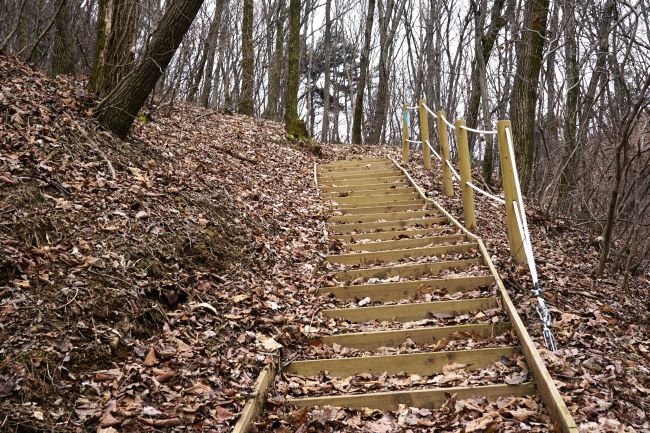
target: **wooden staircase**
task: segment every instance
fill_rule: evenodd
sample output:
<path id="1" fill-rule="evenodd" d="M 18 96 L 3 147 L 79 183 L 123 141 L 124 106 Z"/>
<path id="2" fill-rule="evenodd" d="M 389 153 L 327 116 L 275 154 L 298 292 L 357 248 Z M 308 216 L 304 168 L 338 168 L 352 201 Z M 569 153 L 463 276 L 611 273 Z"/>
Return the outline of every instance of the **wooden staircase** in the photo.
<path id="1" fill-rule="evenodd" d="M 291 397 L 285 403 L 301 406 L 332 406 L 397 410 L 400 405 L 433 409 L 439 408 L 454 393 L 458 399 L 480 396 L 494 399 L 505 396 L 526 396 L 539 394 L 552 420 L 565 432 L 577 432 L 577 428 L 512 303 L 481 240 L 466 230 L 438 204 L 427 198 L 406 172 L 395 161 L 387 159 L 362 159 L 336 162 L 318 167 L 317 176 L 321 197 L 331 203 L 330 238 L 342 251 L 327 257 L 332 284 L 319 290 L 324 294 L 332 294 L 339 305 L 321 312 L 325 317 L 340 321 L 342 330 L 352 329 L 356 332 L 339 332 L 321 336 L 319 341 L 324 345 L 349 348 L 362 356 L 294 361 L 287 365 L 283 373 L 307 377 L 326 372 L 329 376 L 346 377 L 360 373 L 395 375 L 399 374 L 438 375 L 449 364 L 463 365 L 466 371 L 479 370 L 505 359 L 524 359 L 528 377 L 516 384 L 505 383 L 499 376 L 490 384 L 459 386 L 432 386 L 386 391 Z M 448 319 L 462 315 L 470 317 L 468 321 L 432 326 L 419 326 L 417 322 L 439 317 Z M 465 337 L 481 343 L 466 348 L 445 350 L 444 342 Z M 376 354 L 377 348 L 402 348 L 405 342 L 415 349 L 399 354 Z M 497 309 L 500 313 L 482 320 L 480 312 Z M 510 339 L 498 340 L 505 334 L 513 335 Z"/>

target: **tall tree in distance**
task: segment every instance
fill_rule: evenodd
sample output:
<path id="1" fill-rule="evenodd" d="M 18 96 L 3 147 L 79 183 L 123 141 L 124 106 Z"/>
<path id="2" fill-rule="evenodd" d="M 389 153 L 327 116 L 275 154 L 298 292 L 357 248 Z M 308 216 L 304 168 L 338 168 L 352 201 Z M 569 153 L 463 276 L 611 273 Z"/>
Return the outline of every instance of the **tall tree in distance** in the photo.
<path id="1" fill-rule="evenodd" d="M 368 69 L 374 14 L 375 4 L 375 0 L 368 0 L 368 7 L 365 26 L 364 41 L 364 46 L 361 57 L 359 79 L 357 85 L 357 91 L 353 111 L 353 118 L 351 142 L 355 144 L 362 144 L 363 103 Z"/>
<path id="2" fill-rule="evenodd" d="M 207 55 L 206 64 L 204 70 L 203 85 L 199 99 L 199 103 L 204 107 L 208 108 L 210 95 L 212 88 L 214 64 L 218 43 L 218 38 L 221 32 L 224 7 L 227 7 L 228 0 L 218 0 L 216 4 L 213 21 L 214 28 L 212 33 L 209 35 L 207 43 Z"/>
<path id="3" fill-rule="evenodd" d="M 212 58 L 213 61 L 216 48 L 216 39 L 218 35 L 218 30 L 221 20 L 221 12 L 217 7 L 223 3 L 219 1 L 214 13 L 213 18 L 210 24 L 207 36 L 203 44 L 203 48 L 201 54 L 196 70 L 192 79 L 192 84 L 188 92 L 187 101 L 194 101 L 202 79 L 210 80 L 207 79 L 212 76 L 213 62 L 208 64 L 208 59 Z M 209 73 L 204 73 L 207 66 L 209 66 Z"/>
<path id="4" fill-rule="evenodd" d="M 540 71 L 542 66 L 542 56 L 544 47 L 549 7 L 549 0 L 527 0 L 524 13 L 525 18 L 520 33 L 521 35 L 517 45 L 516 54 L 517 60 L 516 73 L 513 85 L 510 113 L 513 130 L 512 131 L 520 180 L 523 189 L 527 191 L 529 187 L 533 164 L 535 115 L 539 89 L 538 88 Z"/>
<path id="5" fill-rule="evenodd" d="M 287 50 L 288 52 L 287 77 L 287 82 L 285 94 L 285 111 L 284 120 L 287 133 L 299 139 L 306 138 L 308 135 L 304 121 L 299 118 L 298 111 L 298 96 L 300 73 L 299 55 L 300 51 L 300 31 L 301 25 L 300 20 L 301 4 L 300 0 L 290 0 L 289 11 L 289 34 Z"/>
<path id="6" fill-rule="evenodd" d="M 55 18 L 55 31 L 54 48 L 52 58 L 52 71 L 53 75 L 64 74 L 74 74 L 75 70 L 75 58 L 74 49 L 75 45 L 70 33 L 70 8 L 68 0 L 60 0 L 64 2 L 61 12 Z"/>
<path id="7" fill-rule="evenodd" d="M 325 7 L 325 21 L 324 44 L 325 51 L 324 56 L 324 77 L 323 100 L 323 115 L 321 141 L 324 142 L 328 142 L 329 136 L 329 121 L 330 89 L 331 48 L 331 0 L 326 0 Z"/>
<path id="8" fill-rule="evenodd" d="M 379 78 L 377 86 L 377 94 L 374 112 L 371 119 L 369 131 L 366 132 L 367 139 L 367 143 L 378 144 L 383 140 L 387 117 L 387 113 L 389 104 L 389 88 L 391 76 L 392 63 L 394 58 L 395 38 L 398 26 L 402 19 L 406 5 L 406 0 L 387 0 L 385 4 L 383 0 L 379 0 L 378 7 L 378 23 L 380 38 L 380 54 L 378 66 L 378 72 Z"/>
<path id="9" fill-rule="evenodd" d="M 278 0 L 275 15 L 275 45 L 272 63 L 269 68 L 269 82 L 268 99 L 265 117 L 272 120 L 279 120 L 283 117 L 278 113 L 278 109 L 282 106 L 279 103 L 281 92 L 282 70 L 284 54 L 283 56 L 285 30 L 284 21 L 286 9 L 284 0 Z"/>
<path id="10" fill-rule="evenodd" d="M 240 113 L 252 116 L 254 111 L 254 57 L 253 34 L 254 8 L 253 0 L 243 0 L 243 7 L 242 34 L 242 91 L 241 100 L 239 108 Z"/>
<path id="11" fill-rule="evenodd" d="M 97 39 L 92 70 L 89 85 L 89 91 L 105 96 L 133 69 L 138 20 L 140 8 L 139 1 L 131 0 L 99 0 L 99 16 L 97 22 Z"/>
<path id="12" fill-rule="evenodd" d="M 126 137 L 138 112 L 172 58 L 195 17 L 204 0 L 169 0 L 164 14 L 158 26 L 151 36 L 150 42 L 140 62 L 127 77 L 117 84 L 115 88 L 99 103 L 95 110 L 95 116 L 104 126 L 121 138 Z"/>

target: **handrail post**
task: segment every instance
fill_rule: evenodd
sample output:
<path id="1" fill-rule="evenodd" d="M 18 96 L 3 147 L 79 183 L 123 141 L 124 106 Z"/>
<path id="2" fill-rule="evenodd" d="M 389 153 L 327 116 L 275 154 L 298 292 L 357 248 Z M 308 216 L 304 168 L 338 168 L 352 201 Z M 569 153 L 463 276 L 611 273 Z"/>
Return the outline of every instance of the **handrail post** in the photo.
<path id="1" fill-rule="evenodd" d="M 513 201 L 519 203 L 519 198 L 515 184 L 513 165 L 515 162 L 515 155 L 511 154 L 506 134 L 506 127 L 512 132 L 511 122 L 508 120 L 499 120 L 497 123 L 497 137 L 499 148 L 500 165 L 502 176 L 505 203 L 507 228 L 510 251 L 511 255 L 517 263 L 526 263 L 526 257 L 523 243 L 516 219 L 515 212 L 513 206 Z"/>
<path id="2" fill-rule="evenodd" d="M 405 103 L 403 104 L 402 121 L 402 162 L 407 162 L 409 157 L 409 134 L 407 120 L 408 105 Z"/>
<path id="3" fill-rule="evenodd" d="M 454 196 L 452 173 L 447 163 L 450 159 L 450 151 L 448 137 L 448 131 L 447 126 L 443 119 L 445 116 L 445 112 L 441 110 L 436 113 L 437 117 L 437 128 L 439 136 L 439 141 L 443 179 L 443 191 L 445 196 L 450 197 Z"/>
<path id="4" fill-rule="evenodd" d="M 462 119 L 457 119 L 455 123 L 456 142 L 458 154 L 458 160 L 460 172 L 460 186 L 463 205 L 464 219 L 465 227 L 470 231 L 476 228 L 476 221 L 474 197 L 473 190 L 468 184 L 472 181 L 471 168 L 471 157 L 469 152 L 468 139 L 468 132 L 464 127 L 467 123 Z"/>
<path id="5" fill-rule="evenodd" d="M 429 139 L 428 113 L 425 109 L 426 99 L 421 99 L 419 102 L 419 109 L 420 131 L 421 136 L 424 165 L 424 169 L 427 170 L 431 169 L 431 154 L 429 146 L 427 143 Z"/>

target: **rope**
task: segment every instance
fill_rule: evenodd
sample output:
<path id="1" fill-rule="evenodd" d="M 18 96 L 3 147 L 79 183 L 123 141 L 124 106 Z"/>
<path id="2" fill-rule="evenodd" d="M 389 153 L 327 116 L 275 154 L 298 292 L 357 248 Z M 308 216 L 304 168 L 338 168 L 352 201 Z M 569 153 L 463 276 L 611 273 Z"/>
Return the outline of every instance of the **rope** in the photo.
<path id="1" fill-rule="evenodd" d="M 459 175 L 451 164 L 449 160 L 446 160 L 446 163 L 451 170 L 453 175 L 456 179 L 456 180 L 460 181 L 460 175 Z"/>
<path id="2" fill-rule="evenodd" d="M 466 184 L 474 190 L 483 195 L 503 205 L 505 205 L 505 201 L 502 199 L 478 187 L 472 183 L 470 182 L 466 182 Z"/>
<path id="3" fill-rule="evenodd" d="M 422 142 L 423 141 L 413 140 L 408 139 L 405 141 L 416 144 L 421 144 Z"/>
<path id="4" fill-rule="evenodd" d="M 482 130 L 470 128 L 466 126 L 461 126 L 461 128 L 466 130 L 472 132 L 479 134 L 487 134 L 496 135 L 497 133 L 496 129 L 495 131 Z"/>
<path id="5" fill-rule="evenodd" d="M 539 281 L 527 221 L 521 191 L 517 168 L 514 158 L 514 149 L 512 136 L 509 128 L 505 128 L 507 142 L 510 154 L 513 156 L 512 162 L 512 166 L 516 192 L 519 199 L 512 202 L 514 212 L 520 236 L 522 240 L 525 254 L 533 283 L 533 287 L 532 294 L 537 297 L 538 304 L 536 307 L 536 311 L 543 324 L 543 336 L 546 347 L 553 351 L 557 351 L 557 344 L 551 329 L 552 322 L 550 312 L 545 304 L 544 294 Z"/>
<path id="6" fill-rule="evenodd" d="M 406 109 L 409 110 L 414 110 L 419 108 L 419 106 L 407 106 Z"/>
<path id="7" fill-rule="evenodd" d="M 449 128 L 450 126 L 450 128 L 455 130 L 455 126 L 448 121 L 444 115 L 441 115 L 441 117 L 445 123 L 446 123 Z"/>
<path id="8" fill-rule="evenodd" d="M 427 141 L 426 139 L 426 143 L 430 150 L 438 159 L 438 160 L 442 160 L 441 156 L 439 154 L 431 145 L 428 139 Z"/>
<path id="9" fill-rule="evenodd" d="M 436 114 L 425 104 L 423 104 L 423 108 L 424 107 L 426 111 L 434 117 L 436 117 Z"/>

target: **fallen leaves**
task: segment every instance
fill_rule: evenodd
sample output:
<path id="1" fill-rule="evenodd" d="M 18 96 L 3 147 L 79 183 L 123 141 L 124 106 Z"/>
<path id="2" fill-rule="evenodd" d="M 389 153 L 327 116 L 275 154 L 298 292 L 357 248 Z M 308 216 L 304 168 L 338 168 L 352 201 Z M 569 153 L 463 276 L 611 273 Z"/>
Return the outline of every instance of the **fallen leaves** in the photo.
<path id="1" fill-rule="evenodd" d="M 243 116 L 231 116 L 180 104 L 155 113 L 155 121 L 136 125 L 129 143 L 120 141 L 100 129 L 89 114 L 93 101 L 86 96 L 84 83 L 68 77 L 52 79 L 13 58 L 0 56 L 0 123 L 0 319 L 4 360 L 0 369 L 1 414 L 5 428 L 47 429 L 51 425 L 72 430 L 129 431 L 156 428 L 228 429 L 250 395 L 258 372 L 287 341 L 301 343 L 300 326 L 308 325 L 314 306 L 315 266 L 320 258 L 323 223 L 312 179 L 313 156 L 286 142 L 283 125 Z M 43 420 L 34 417 L 33 401 L 38 401 Z M 258 332 L 269 338 L 256 344 Z"/>
<path id="2" fill-rule="evenodd" d="M 266 336 L 262 334 L 257 334 L 256 339 L 258 343 L 260 343 L 265 350 L 273 352 L 278 350 L 284 346 L 277 342 L 274 338 Z"/>

